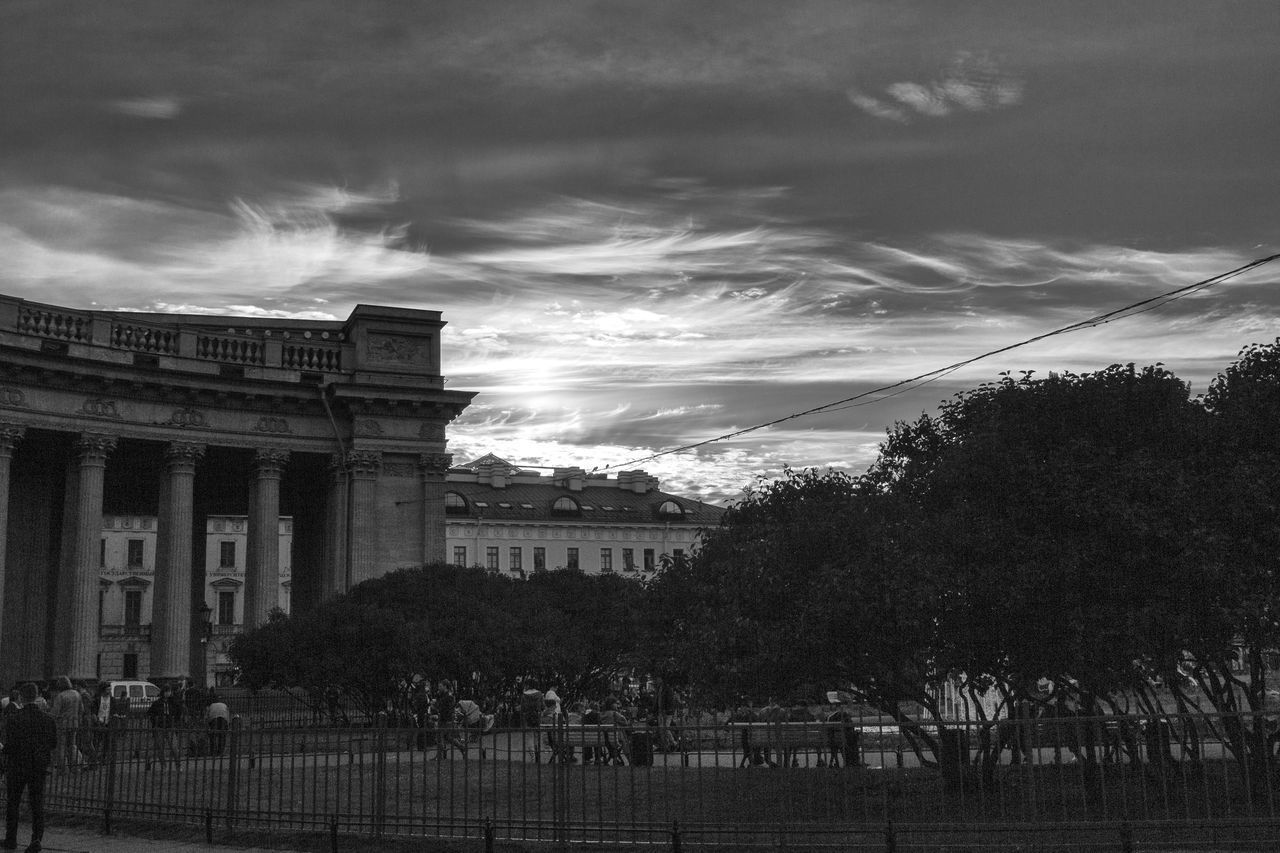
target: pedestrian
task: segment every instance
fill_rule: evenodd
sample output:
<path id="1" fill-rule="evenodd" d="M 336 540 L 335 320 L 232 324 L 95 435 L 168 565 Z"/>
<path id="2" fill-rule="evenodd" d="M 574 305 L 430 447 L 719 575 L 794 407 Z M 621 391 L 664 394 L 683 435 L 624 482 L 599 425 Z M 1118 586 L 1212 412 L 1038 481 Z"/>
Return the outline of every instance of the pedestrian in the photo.
<path id="1" fill-rule="evenodd" d="M 181 769 L 176 733 L 175 729 L 182 723 L 182 703 L 176 698 L 172 685 L 166 685 L 162 690 L 162 694 L 148 707 L 148 716 L 152 732 L 152 755 L 145 768 L 150 771 L 153 760 L 158 762 L 161 769 L 170 758 L 177 769 Z"/>
<path id="2" fill-rule="evenodd" d="M 209 733 L 209 754 L 215 757 L 221 756 L 225 747 L 226 733 L 230 726 L 231 715 L 228 707 L 212 689 L 208 694 L 208 704 L 205 709 L 204 716 Z"/>
<path id="3" fill-rule="evenodd" d="M 8 766 L 6 833 L 0 849 L 16 850 L 20 807 L 23 791 L 27 790 L 32 817 L 31 840 L 26 853 L 38 853 L 41 849 L 45 821 L 44 806 L 44 791 L 46 775 L 52 754 L 59 744 L 57 726 L 53 718 L 39 708 L 37 701 L 39 693 L 35 684 L 25 683 L 19 689 L 19 697 L 23 707 L 7 719 L 3 750 Z"/>
<path id="4" fill-rule="evenodd" d="M 57 678 L 54 684 L 54 694 L 50 712 L 57 728 L 59 742 L 55 765 L 56 772 L 63 772 L 74 768 L 80 762 L 77 747 L 77 738 L 85 709 L 81 693 L 73 686 L 69 677 L 64 675 Z"/>

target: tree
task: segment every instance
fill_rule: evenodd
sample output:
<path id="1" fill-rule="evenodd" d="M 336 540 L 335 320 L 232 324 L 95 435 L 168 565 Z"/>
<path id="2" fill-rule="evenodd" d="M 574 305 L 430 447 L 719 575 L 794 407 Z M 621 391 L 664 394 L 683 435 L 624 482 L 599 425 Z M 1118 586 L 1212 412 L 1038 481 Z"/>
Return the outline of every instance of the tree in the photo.
<path id="1" fill-rule="evenodd" d="M 372 714 L 407 701 L 405 687 L 416 677 L 472 684 L 478 675 L 480 689 L 500 691 L 512 688 L 519 677 L 532 674 L 559 681 L 573 690 L 591 690 L 624 664 L 636 635 L 627 622 L 639 589 L 619 578 L 558 571 L 523 582 L 475 568 L 438 564 L 418 569 L 396 571 L 361 584 L 313 611 L 278 618 L 235 639 L 230 652 L 246 686 L 300 689 L 315 697 L 335 688 L 364 713 Z"/>

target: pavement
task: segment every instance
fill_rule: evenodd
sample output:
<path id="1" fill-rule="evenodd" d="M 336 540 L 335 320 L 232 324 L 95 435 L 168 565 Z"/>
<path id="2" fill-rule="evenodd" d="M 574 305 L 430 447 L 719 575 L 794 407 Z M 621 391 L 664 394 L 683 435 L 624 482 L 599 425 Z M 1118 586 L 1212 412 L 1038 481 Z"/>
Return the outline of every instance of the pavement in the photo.
<path id="1" fill-rule="evenodd" d="M 116 833 L 108 836 L 92 829 L 47 825 L 41 849 L 50 853 L 168 853 L 173 850 L 179 853 L 223 853 L 279 853 L 286 850 L 297 853 L 297 848 L 267 848 L 209 844 L 182 839 L 141 837 Z M 17 850 L 22 851 L 29 840 L 29 825 L 24 822 L 19 829 Z"/>

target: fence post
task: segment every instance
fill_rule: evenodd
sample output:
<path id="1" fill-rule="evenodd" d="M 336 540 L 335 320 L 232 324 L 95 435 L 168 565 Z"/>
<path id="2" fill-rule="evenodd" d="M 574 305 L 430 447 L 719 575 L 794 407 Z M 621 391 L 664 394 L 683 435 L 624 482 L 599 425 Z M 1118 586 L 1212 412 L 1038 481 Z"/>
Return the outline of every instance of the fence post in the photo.
<path id="1" fill-rule="evenodd" d="M 1127 822 L 1120 827 L 1120 841 L 1122 853 L 1133 853 L 1134 849 L 1133 842 L 1133 833 L 1131 827 Z"/>
<path id="2" fill-rule="evenodd" d="M 885 838 L 885 849 L 886 853 L 896 853 L 896 833 L 891 819 L 886 823 Z"/>
<path id="3" fill-rule="evenodd" d="M 104 794 L 104 814 L 103 835 L 110 835 L 112 830 L 111 823 L 116 787 L 116 753 L 120 746 L 118 741 L 124 734 L 122 727 L 118 724 L 115 716 L 110 716 L 106 728 L 104 748 L 107 753 L 105 771 L 107 775 Z"/>
<path id="4" fill-rule="evenodd" d="M 373 824 L 374 838 L 381 838 L 383 834 L 386 805 L 386 754 L 388 739 L 388 717 L 386 712 L 379 712 L 375 724 L 374 783 Z"/>
<path id="5" fill-rule="evenodd" d="M 495 835 L 491 817 L 485 817 L 484 833 L 485 853 L 494 853 L 494 845 Z"/>
<path id="6" fill-rule="evenodd" d="M 243 719 L 238 715 L 234 715 L 231 721 L 227 757 L 227 790 L 225 808 L 227 828 L 230 832 L 234 827 L 234 815 L 238 792 L 239 773 L 238 766 L 242 745 Z"/>
<path id="7" fill-rule="evenodd" d="M 681 839 L 678 820 L 673 820 L 672 833 L 671 831 L 672 847 L 672 853 L 681 853 Z"/>

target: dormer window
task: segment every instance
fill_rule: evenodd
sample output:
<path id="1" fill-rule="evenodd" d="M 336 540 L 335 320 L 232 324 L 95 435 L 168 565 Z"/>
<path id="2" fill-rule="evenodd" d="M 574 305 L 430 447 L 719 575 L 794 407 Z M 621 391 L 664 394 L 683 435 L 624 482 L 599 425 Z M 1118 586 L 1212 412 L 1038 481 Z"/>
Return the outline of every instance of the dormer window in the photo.
<path id="1" fill-rule="evenodd" d="M 683 517 L 684 511 L 680 504 L 671 500 L 666 500 L 659 506 L 657 511 L 659 516 L 666 517 Z"/>
<path id="2" fill-rule="evenodd" d="M 468 510 L 468 505 L 466 499 L 461 495 L 455 492 L 450 491 L 445 493 L 444 500 L 446 514 L 457 515 L 467 514 Z"/>
<path id="3" fill-rule="evenodd" d="M 552 504 L 552 511 L 555 514 L 570 515 L 577 515 L 580 511 L 578 503 L 569 497 L 560 497 Z"/>

